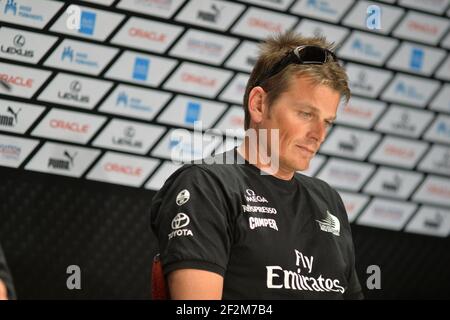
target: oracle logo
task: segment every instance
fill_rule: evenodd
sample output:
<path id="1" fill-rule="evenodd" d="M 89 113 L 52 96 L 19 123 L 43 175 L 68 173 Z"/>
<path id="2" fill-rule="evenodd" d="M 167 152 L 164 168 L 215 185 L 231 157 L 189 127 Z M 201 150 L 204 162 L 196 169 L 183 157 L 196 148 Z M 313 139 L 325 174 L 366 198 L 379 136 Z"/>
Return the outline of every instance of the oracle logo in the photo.
<path id="1" fill-rule="evenodd" d="M 364 118 L 371 118 L 373 114 L 372 111 L 366 111 L 359 109 L 356 107 L 349 104 L 348 104 L 343 108 L 343 112 L 357 117 Z"/>
<path id="2" fill-rule="evenodd" d="M 0 156 L 1 156 L 7 159 L 18 159 L 21 153 L 21 148 L 15 145 L 9 144 L 0 144 Z"/>
<path id="3" fill-rule="evenodd" d="M 0 73 L 0 80 L 2 80 L 7 83 L 12 84 L 23 87 L 32 88 L 34 80 L 30 78 L 26 79 L 22 77 L 5 74 Z"/>
<path id="4" fill-rule="evenodd" d="M 351 213 L 355 208 L 355 204 L 353 203 L 345 203 L 344 205 L 347 212 L 347 213 Z"/>
<path id="5" fill-rule="evenodd" d="M 394 156 L 401 157 L 399 158 L 409 159 L 413 158 L 415 154 L 413 150 L 409 149 L 410 150 L 406 149 L 400 148 L 396 146 L 392 145 L 387 145 L 384 150 L 386 154 L 388 154 Z"/>
<path id="6" fill-rule="evenodd" d="M 87 134 L 90 128 L 91 127 L 87 124 L 82 124 L 84 125 L 74 122 L 69 122 L 64 120 L 56 119 L 51 119 L 50 122 L 50 127 L 57 129 L 61 129 L 73 132 Z"/>
<path id="7" fill-rule="evenodd" d="M 236 126 L 240 126 L 244 124 L 244 118 L 242 117 L 236 116 L 232 116 L 234 117 L 231 117 L 230 121 L 232 125 Z"/>
<path id="8" fill-rule="evenodd" d="M 199 85 L 208 87 L 212 87 L 216 86 L 217 82 L 216 79 L 211 79 L 204 76 L 200 76 L 191 74 L 184 72 L 181 76 L 182 81 L 185 82 L 190 83 L 194 83 Z"/>
<path id="9" fill-rule="evenodd" d="M 248 22 L 249 26 L 261 28 L 271 32 L 276 32 L 281 33 L 283 30 L 282 25 L 278 23 L 279 24 L 270 23 L 272 22 L 262 20 L 257 18 L 250 18 Z"/>
<path id="10" fill-rule="evenodd" d="M 157 9 L 164 10 L 169 10 L 172 4 L 172 0 L 135 0 L 136 5 L 138 5 L 147 7 L 151 7 L 155 6 Z"/>
<path id="11" fill-rule="evenodd" d="M 376 207 L 375 207 L 373 211 L 374 215 L 375 215 L 381 218 L 394 219 L 398 220 L 402 218 L 403 212 L 402 210 L 394 208 Z"/>
<path id="12" fill-rule="evenodd" d="M 409 21 L 407 26 L 408 26 L 409 29 L 416 31 L 427 33 L 432 35 L 436 35 L 438 33 L 438 29 L 436 26 L 432 26 L 427 24 L 423 24 L 416 21 Z"/>
<path id="13" fill-rule="evenodd" d="M 444 198 L 450 198 L 450 191 L 449 189 L 442 186 L 431 184 L 427 186 L 427 188 L 430 193 Z"/>
<path id="14" fill-rule="evenodd" d="M 147 31 L 139 28 L 131 27 L 128 32 L 130 36 L 134 37 L 143 38 L 152 41 L 164 43 L 167 39 L 167 37 L 165 34 L 152 31 Z"/>
<path id="15" fill-rule="evenodd" d="M 346 179 L 350 181 L 357 181 L 361 178 L 361 173 L 357 171 L 353 171 L 350 169 L 343 168 L 337 167 L 332 167 L 331 169 L 330 167 L 329 175 L 340 179 Z"/>
<path id="16" fill-rule="evenodd" d="M 117 163 L 106 162 L 104 166 L 104 170 L 107 172 L 113 172 L 123 174 L 129 176 L 134 176 L 138 177 L 141 176 L 142 172 L 142 168 L 140 167 L 133 167 L 128 165 L 124 165 Z"/>
<path id="17" fill-rule="evenodd" d="M 199 51 L 205 52 L 212 55 L 220 55 L 223 49 L 223 46 L 217 43 L 191 38 L 192 39 L 188 39 L 187 46 L 189 49 Z"/>

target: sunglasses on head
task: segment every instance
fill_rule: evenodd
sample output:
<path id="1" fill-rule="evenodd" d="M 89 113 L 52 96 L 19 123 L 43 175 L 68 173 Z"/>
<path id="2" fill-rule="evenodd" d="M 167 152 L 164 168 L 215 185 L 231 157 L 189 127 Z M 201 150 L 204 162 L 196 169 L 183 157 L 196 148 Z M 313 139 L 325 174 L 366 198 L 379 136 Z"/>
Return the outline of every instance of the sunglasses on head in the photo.
<path id="1" fill-rule="evenodd" d="M 325 63 L 329 60 L 337 62 L 337 58 L 335 54 L 331 51 L 327 49 L 321 47 L 315 46 L 298 46 L 290 52 L 270 69 L 263 77 L 263 79 L 267 79 L 277 74 L 290 64 L 313 64 L 320 65 Z M 257 85 L 263 81 L 259 81 L 255 84 Z"/>

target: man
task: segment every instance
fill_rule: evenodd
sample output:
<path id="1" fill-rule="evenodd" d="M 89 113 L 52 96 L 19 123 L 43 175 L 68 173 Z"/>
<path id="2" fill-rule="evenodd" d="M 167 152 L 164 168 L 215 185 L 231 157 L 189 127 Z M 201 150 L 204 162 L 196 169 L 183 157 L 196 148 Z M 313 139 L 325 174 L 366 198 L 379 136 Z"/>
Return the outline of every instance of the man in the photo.
<path id="1" fill-rule="evenodd" d="M 10 274 L 8 268 L 1 246 L 0 247 L 0 300 L 16 299 L 15 298 L 15 294 L 12 279 Z"/>
<path id="2" fill-rule="evenodd" d="M 260 55 L 248 81 L 244 101 L 246 138 L 241 146 L 214 158 L 218 161 L 236 157 L 235 164 L 187 164 L 172 174 L 154 198 L 151 210 L 151 225 L 159 241 L 162 266 L 167 279 L 170 297 L 176 299 L 353 299 L 362 298 L 361 288 L 355 271 L 354 251 L 350 228 L 343 202 L 336 191 L 323 181 L 295 172 L 307 169 L 311 160 L 324 140 L 328 129 L 335 118 L 338 105 L 348 101 L 350 94 L 344 69 L 340 66 L 331 50 L 332 46 L 322 38 L 304 38 L 289 32 L 264 41 Z"/>

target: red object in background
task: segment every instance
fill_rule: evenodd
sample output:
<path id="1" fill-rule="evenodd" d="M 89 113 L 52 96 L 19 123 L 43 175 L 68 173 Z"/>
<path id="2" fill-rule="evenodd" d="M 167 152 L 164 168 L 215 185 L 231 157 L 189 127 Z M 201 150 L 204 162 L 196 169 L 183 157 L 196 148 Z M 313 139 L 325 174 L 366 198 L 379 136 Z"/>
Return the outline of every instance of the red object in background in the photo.
<path id="1" fill-rule="evenodd" d="M 153 258 L 152 269 L 152 286 L 151 284 L 152 298 L 154 300 L 165 300 L 169 299 L 169 296 L 165 279 L 159 254 L 158 254 Z"/>

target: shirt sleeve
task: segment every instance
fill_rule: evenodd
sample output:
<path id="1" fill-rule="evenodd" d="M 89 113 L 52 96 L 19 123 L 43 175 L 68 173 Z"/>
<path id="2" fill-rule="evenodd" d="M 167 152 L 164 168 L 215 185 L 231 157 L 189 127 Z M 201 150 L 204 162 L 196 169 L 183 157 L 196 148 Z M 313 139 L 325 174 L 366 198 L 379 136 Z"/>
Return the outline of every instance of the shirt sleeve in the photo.
<path id="1" fill-rule="evenodd" d="M 232 233 L 230 219 L 230 212 L 223 187 L 220 181 L 205 169 L 195 165 L 185 165 L 174 173 L 154 197 L 151 208 L 151 223 L 152 229 L 158 240 L 160 253 L 164 274 L 167 274 L 177 269 L 193 268 L 214 272 L 224 276 L 228 260 L 231 245 Z"/>

